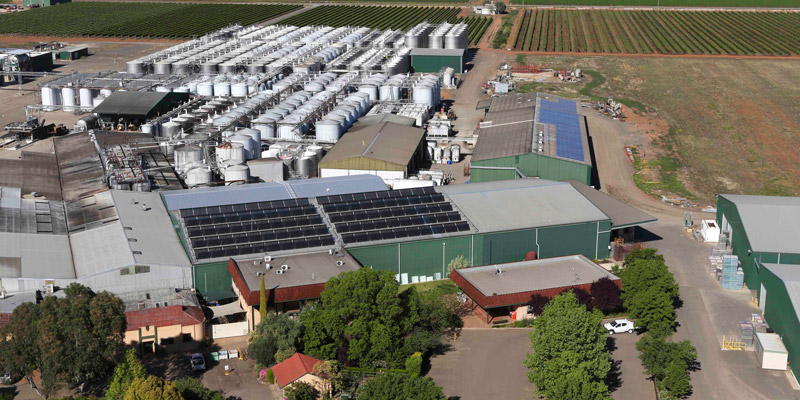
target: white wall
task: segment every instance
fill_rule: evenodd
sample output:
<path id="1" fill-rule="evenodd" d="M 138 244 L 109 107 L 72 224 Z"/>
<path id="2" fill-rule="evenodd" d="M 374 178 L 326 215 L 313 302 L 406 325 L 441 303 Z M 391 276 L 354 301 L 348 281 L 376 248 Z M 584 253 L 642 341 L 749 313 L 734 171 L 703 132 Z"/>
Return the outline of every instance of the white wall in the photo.
<path id="1" fill-rule="evenodd" d="M 320 170 L 320 178 L 332 177 L 356 175 L 363 175 L 365 174 L 376 175 L 380 177 L 388 184 L 388 182 L 398 179 L 405 179 L 405 171 L 393 171 L 371 170 L 361 170 L 339 169 L 334 169 L 324 168 Z"/>
<path id="2" fill-rule="evenodd" d="M 242 322 L 223 324 L 211 325 L 211 334 L 212 339 L 216 339 L 223 338 L 245 336 L 249 333 L 248 328 L 248 324 L 247 320 Z"/>

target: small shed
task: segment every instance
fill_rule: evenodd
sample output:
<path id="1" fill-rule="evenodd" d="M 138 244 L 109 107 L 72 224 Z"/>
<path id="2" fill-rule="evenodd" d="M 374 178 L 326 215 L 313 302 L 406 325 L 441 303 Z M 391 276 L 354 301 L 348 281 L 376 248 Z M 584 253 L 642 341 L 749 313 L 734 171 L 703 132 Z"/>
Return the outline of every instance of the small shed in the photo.
<path id="1" fill-rule="evenodd" d="M 715 220 L 702 220 L 701 227 L 701 232 L 704 242 L 715 243 L 719 242 L 720 233 L 720 229 Z"/>
<path id="2" fill-rule="evenodd" d="M 463 73 L 465 49 L 442 49 L 420 48 L 415 48 L 411 50 L 411 63 L 415 72 L 420 73 L 438 73 L 447 67 L 453 68 L 456 73 Z"/>
<path id="3" fill-rule="evenodd" d="M 62 60 L 68 60 L 68 61 L 80 59 L 80 58 L 89 56 L 88 47 L 84 46 L 69 46 L 63 48 L 58 51 L 58 57 Z"/>
<path id="4" fill-rule="evenodd" d="M 755 353 L 761 369 L 786 370 L 788 363 L 788 352 L 779 335 L 772 333 L 766 333 L 756 332 Z"/>

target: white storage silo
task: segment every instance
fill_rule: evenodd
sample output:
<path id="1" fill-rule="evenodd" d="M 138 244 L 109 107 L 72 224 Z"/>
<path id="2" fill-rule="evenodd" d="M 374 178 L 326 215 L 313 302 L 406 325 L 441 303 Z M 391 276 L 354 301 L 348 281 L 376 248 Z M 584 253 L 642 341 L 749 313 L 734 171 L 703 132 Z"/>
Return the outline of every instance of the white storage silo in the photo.
<path id="1" fill-rule="evenodd" d="M 201 147 L 194 145 L 183 145 L 185 146 L 176 147 L 174 151 L 174 165 L 176 170 L 181 171 L 185 170 L 189 164 L 203 161 L 203 152 Z"/>
<path id="2" fill-rule="evenodd" d="M 45 111 L 49 111 L 53 110 L 53 107 L 46 107 L 56 105 L 57 95 L 55 94 L 58 89 L 50 87 L 42 87 L 41 91 L 42 103 L 45 107 Z"/>
<path id="3" fill-rule="evenodd" d="M 61 91 L 61 95 L 63 107 L 63 111 L 70 112 L 75 111 L 76 101 L 76 92 L 75 88 L 71 87 L 63 87 Z"/>
<path id="4" fill-rule="evenodd" d="M 244 154 L 245 160 L 249 160 L 254 158 L 255 150 L 255 144 L 251 137 L 243 135 L 237 134 L 228 137 L 228 140 L 233 143 L 241 143 L 244 149 Z"/>
<path id="5" fill-rule="evenodd" d="M 295 172 L 299 175 L 304 178 L 310 178 L 312 175 L 311 171 L 313 167 L 313 161 L 311 158 L 303 156 L 296 159 L 294 163 Z"/>
<path id="6" fill-rule="evenodd" d="M 143 74 L 144 72 L 144 64 L 142 60 L 140 59 L 136 59 L 138 60 L 134 60 L 126 62 L 126 72 L 130 74 Z"/>
<path id="7" fill-rule="evenodd" d="M 197 84 L 197 94 L 200 96 L 213 96 L 214 94 L 214 88 L 212 83 L 210 82 L 201 82 Z"/>
<path id="8" fill-rule="evenodd" d="M 113 92 L 112 90 L 107 88 L 104 88 L 100 90 L 100 95 L 101 95 L 105 97 L 109 97 Z"/>
<path id="9" fill-rule="evenodd" d="M 340 131 L 342 132 L 349 127 L 348 122 L 348 117 L 341 112 L 336 112 L 335 110 L 330 113 L 326 115 L 324 119 L 333 121 L 337 122 L 340 126 Z"/>
<path id="10" fill-rule="evenodd" d="M 181 126 L 177 123 L 172 121 L 168 121 L 161 124 L 161 135 L 162 137 L 171 139 L 179 137 Z"/>
<path id="11" fill-rule="evenodd" d="M 213 90 L 214 96 L 231 96 L 231 86 L 230 82 L 226 81 L 222 81 L 213 83 Z"/>
<path id="12" fill-rule="evenodd" d="M 245 128 L 239 130 L 235 132 L 236 134 L 250 137 L 253 141 L 254 145 L 252 158 L 261 158 L 261 133 L 259 130 L 250 128 Z"/>
<path id="13" fill-rule="evenodd" d="M 265 115 L 262 115 L 252 121 L 252 127 L 260 131 L 262 138 L 274 138 L 276 135 L 276 120 L 269 117 Z"/>
<path id="14" fill-rule="evenodd" d="M 223 172 L 224 177 L 226 184 L 239 183 L 246 183 L 249 179 L 249 167 L 245 165 L 241 164 L 231 165 L 225 168 Z"/>
<path id="15" fill-rule="evenodd" d="M 191 169 L 187 172 L 186 179 L 186 183 L 188 187 L 206 186 L 212 184 L 212 174 L 210 170 L 206 167 L 196 167 Z"/>
<path id="16" fill-rule="evenodd" d="M 240 143 L 225 142 L 215 146 L 216 160 L 218 165 L 222 165 L 223 163 L 236 164 L 243 163 L 245 160 L 244 146 Z"/>
<path id="17" fill-rule="evenodd" d="M 180 93 L 191 93 L 191 89 L 187 86 L 180 86 L 173 89 L 173 92 Z"/>
<path id="18" fill-rule="evenodd" d="M 322 119 L 315 124 L 316 130 L 316 140 L 334 143 L 338 141 L 341 135 L 342 129 L 340 122 L 335 120 L 329 119 Z"/>
<path id="19" fill-rule="evenodd" d="M 368 100 L 371 102 L 377 102 L 379 99 L 378 92 L 378 88 L 374 85 L 370 84 L 367 84 L 359 86 L 358 91 L 359 92 L 368 94 L 369 96 Z"/>
<path id="20" fill-rule="evenodd" d="M 156 62 L 154 65 L 154 74 L 165 75 L 166 75 L 170 74 L 171 70 L 171 66 L 172 62 L 168 60 L 161 60 L 163 61 Z"/>
<path id="21" fill-rule="evenodd" d="M 159 86 L 157 87 L 156 88 L 156 92 L 170 92 L 173 90 L 169 88 L 164 86 Z"/>
<path id="22" fill-rule="evenodd" d="M 319 163 L 323 157 L 325 152 L 324 151 L 323 147 L 318 145 L 311 145 L 307 147 L 307 151 L 316 153 L 316 162 Z"/>
<path id="23" fill-rule="evenodd" d="M 98 106 L 105 100 L 106 96 L 100 95 L 99 95 L 92 99 L 92 107 L 96 107 L 95 108 Z"/>
<path id="24" fill-rule="evenodd" d="M 236 97 L 247 97 L 248 93 L 248 87 L 246 83 L 236 83 L 232 85 L 231 84 L 230 93 L 231 91 L 231 96 Z"/>
<path id="25" fill-rule="evenodd" d="M 86 88 L 80 88 L 78 92 L 79 94 L 79 103 L 82 108 L 89 108 L 93 107 L 92 101 L 94 97 L 94 93 L 92 89 Z"/>
<path id="26" fill-rule="evenodd" d="M 154 128 L 152 124 L 148 123 L 144 123 L 140 125 L 140 129 L 142 133 L 145 133 L 154 135 Z"/>

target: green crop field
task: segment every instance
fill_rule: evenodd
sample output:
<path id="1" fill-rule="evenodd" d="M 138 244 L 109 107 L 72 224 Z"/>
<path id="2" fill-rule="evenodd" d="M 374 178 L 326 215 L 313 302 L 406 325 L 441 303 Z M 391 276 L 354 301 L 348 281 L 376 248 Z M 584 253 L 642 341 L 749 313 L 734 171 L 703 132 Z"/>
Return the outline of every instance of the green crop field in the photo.
<path id="1" fill-rule="evenodd" d="M 193 36 L 199 36 L 235 23 L 246 25 L 269 19 L 299 8 L 299 5 L 241 5 L 207 4 L 74 2 L 56 6 L 34 9 L 22 12 L 0 15 L 0 34 L 59 36 L 132 37 L 163 38 L 189 38 Z"/>
<path id="2" fill-rule="evenodd" d="M 510 0 L 511 4 L 570 6 L 575 5 L 604 6 L 650 6 L 654 7 L 658 6 L 667 7 L 796 7 L 800 6 L 797 0 Z"/>
<path id="3" fill-rule="evenodd" d="M 436 24 L 444 22 L 463 22 L 468 24 L 470 29 L 470 44 L 476 44 L 491 23 L 491 19 L 487 17 L 479 17 L 475 16 L 457 18 L 460 8 L 452 7 L 374 6 L 327 5 L 317 7 L 280 21 L 280 24 L 300 26 L 315 25 L 324 25 L 336 27 L 347 26 L 362 26 L 377 29 L 398 29 L 407 30 L 422 22 Z"/>
<path id="4" fill-rule="evenodd" d="M 800 54 L 800 13 L 788 12 L 710 11 L 591 10 L 536 9 L 526 11 L 518 34 L 514 42 L 514 49 L 518 51 L 665 54 L 750 55 L 766 55 L 787 56 Z"/>

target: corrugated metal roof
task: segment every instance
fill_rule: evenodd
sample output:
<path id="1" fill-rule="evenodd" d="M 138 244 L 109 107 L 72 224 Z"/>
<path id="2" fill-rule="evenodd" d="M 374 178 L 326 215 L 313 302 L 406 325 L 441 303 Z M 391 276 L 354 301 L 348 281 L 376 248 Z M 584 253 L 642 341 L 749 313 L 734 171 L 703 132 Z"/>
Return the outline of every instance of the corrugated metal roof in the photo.
<path id="1" fill-rule="evenodd" d="M 501 264 L 457 269 L 456 272 L 467 280 L 485 296 L 492 296 L 535 291 L 552 288 L 592 283 L 604 277 L 614 280 L 618 280 L 618 278 L 582 255 L 569 256 Z M 503 272 L 497 274 L 498 269 Z"/>
<path id="2" fill-rule="evenodd" d="M 282 200 L 293 198 L 286 187 L 280 183 L 269 182 L 263 183 L 191 189 L 160 192 L 169 210 L 237 204 L 265 201 Z"/>
<path id="3" fill-rule="evenodd" d="M 499 181 L 435 187 L 437 191 L 444 193 L 480 232 L 492 232 L 609 220 L 610 218 L 595 206 L 573 187 L 569 183 L 535 179 L 519 179 Z"/>
<path id="4" fill-rule="evenodd" d="M 54 146 L 61 178 L 63 200 L 76 200 L 82 197 L 102 191 L 108 188 L 103 166 L 98 153 L 87 132 L 82 132 L 59 137 L 54 139 Z"/>
<path id="5" fill-rule="evenodd" d="M 121 223 L 125 228 L 124 232 L 127 238 L 135 262 L 139 264 L 162 265 L 191 266 L 190 261 L 172 225 L 168 214 L 158 193 L 112 190 L 111 193 L 114 200 Z M 116 267 L 109 264 L 109 268 Z M 146 204 L 147 210 L 143 209 Z"/>
<path id="6" fill-rule="evenodd" d="M 656 222 L 657 218 L 628 205 L 614 198 L 607 194 L 575 180 L 568 180 L 569 183 L 611 219 L 613 229 L 617 229 L 631 226 L 640 225 L 647 223 Z"/>
<path id="7" fill-rule="evenodd" d="M 356 175 L 316 179 L 286 181 L 285 184 L 289 185 L 296 198 L 303 198 L 356 193 L 389 190 L 382 178 L 375 175 L 364 174 L 362 175 Z"/>
<path id="8" fill-rule="evenodd" d="M 353 127 L 349 132 L 342 137 L 320 162 L 320 167 L 324 169 L 324 164 L 347 159 L 363 157 L 384 161 L 400 165 L 407 165 L 413 157 L 425 133 L 423 129 L 396 124 L 388 122 L 378 124 L 366 125 Z"/>
<path id="9" fill-rule="evenodd" d="M 82 232 L 70 234 L 75 267 L 78 278 L 95 275 L 125 266 L 134 265 L 135 261 L 122 225 L 118 220 L 108 225 Z"/>
<path id="10" fill-rule="evenodd" d="M 477 161 L 530 153 L 532 148 L 534 107 L 528 107 L 511 110 L 489 112 L 484 120 L 493 123 L 491 127 L 479 128 L 476 133 L 478 136 L 472 158 L 473 161 Z"/>
<path id="11" fill-rule="evenodd" d="M 736 195 L 723 194 L 722 196 L 735 204 L 744 226 L 751 246 L 751 251 L 779 253 L 795 253 L 800 254 L 800 206 L 800 197 Z"/>
<path id="12" fill-rule="evenodd" d="M 788 352 L 779 335 L 774 333 L 756 332 L 757 340 L 761 345 L 765 352 L 787 354 Z"/>
<path id="13" fill-rule="evenodd" d="M 75 273 L 70 252 L 70 241 L 66 235 L 50 235 L 1 232 L 0 237 L 0 277 L 17 278 L 64 279 L 75 278 Z"/>
<path id="14" fill-rule="evenodd" d="M 394 114 L 387 114 L 383 114 L 371 115 L 365 116 L 357 120 L 356 126 L 358 126 L 373 124 L 386 122 L 390 122 L 407 126 L 413 126 L 416 122 L 414 118 L 407 117 Z"/>

